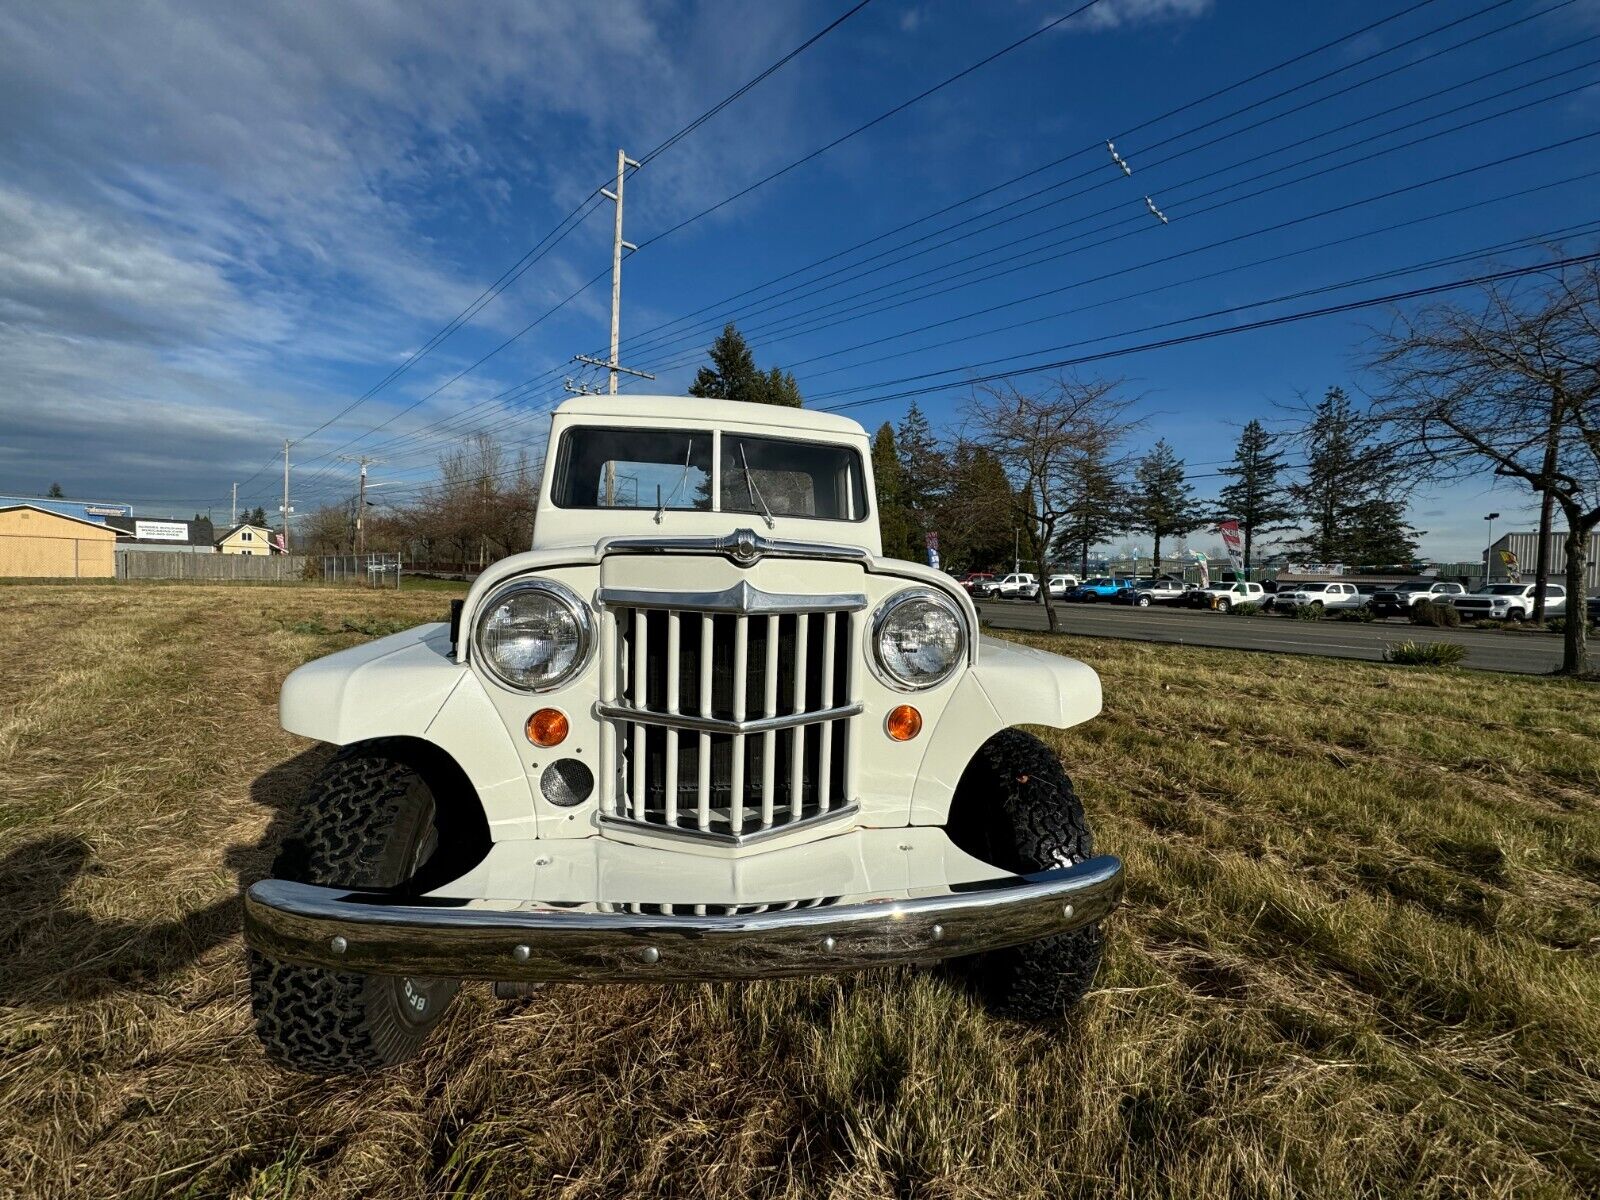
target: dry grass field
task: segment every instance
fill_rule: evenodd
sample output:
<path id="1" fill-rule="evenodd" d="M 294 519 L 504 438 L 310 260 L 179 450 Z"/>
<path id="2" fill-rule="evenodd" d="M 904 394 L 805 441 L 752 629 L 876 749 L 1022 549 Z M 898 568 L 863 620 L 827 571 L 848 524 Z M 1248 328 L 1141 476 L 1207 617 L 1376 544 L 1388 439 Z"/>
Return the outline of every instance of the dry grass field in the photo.
<path id="1" fill-rule="evenodd" d="M 1104 717 L 1053 738 L 1097 822 L 1100 845 L 1128 862 L 1130 901 L 1113 922 L 1102 983 L 1071 1022 L 1041 1029 L 994 1021 L 938 974 L 915 971 L 778 984 L 598 990 L 559 986 L 515 1002 L 469 986 L 421 1061 L 380 1077 L 317 1082 L 266 1065 L 251 1032 L 240 932 L 240 889 L 264 873 L 295 797 L 327 752 L 278 730 L 273 709 L 280 678 L 299 662 L 441 613 L 446 594 L 295 588 L 14 586 L 0 592 L 0 1196 L 18 1197 L 811 1196 L 863 1197 L 1588 1196 L 1600 1195 L 1600 690 L 1563 682 L 1076 639 L 1058 645 L 1100 669 L 1108 692 Z"/>

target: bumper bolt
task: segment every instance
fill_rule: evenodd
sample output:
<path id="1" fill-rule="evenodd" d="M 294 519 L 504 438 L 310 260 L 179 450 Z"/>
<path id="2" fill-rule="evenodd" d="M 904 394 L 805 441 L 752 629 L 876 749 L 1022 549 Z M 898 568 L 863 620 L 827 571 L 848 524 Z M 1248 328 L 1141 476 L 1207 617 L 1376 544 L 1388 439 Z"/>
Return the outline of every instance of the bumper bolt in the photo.
<path id="1" fill-rule="evenodd" d="M 531 948 L 526 944 L 519 944 L 512 950 L 512 957 L 518 962 L 527 962 L 531 956 Z"/>
<path id="2" fill-rule="evenodd" d="M 340 935 L 336 935 L 331 938 L 329 945 L 332 953 L 341 955 L 345 953 L 348 947 L 347 939 Z"/>
<path id="3" fill-rule="evenodd" d="M 822 939 L 821 946 L 824 952 L 831 952 L 835 949 L 836 943 L 835 938 L 831 936 L 826 936 Z"/>
<path id="4" fill-rule="evenodd" d="M 1074 908 L 1070 903 L 1063 906 L 1063 917 L 1070 919 L 1074 914 Z"/>
<path id="5" fill-rule="evenodd" d="M 943 938 L 944 931 L 941 925 L 936 924 L 931 927 L 931 939 L 937 941 Z"/>
<path id="6" fill-rule="evenodd" d="M 637 956 L 640 961 L 647 965 L 652 965 L 659 961 L 660 953 L 656 947 L 645 947 L 637 952 Z"/>

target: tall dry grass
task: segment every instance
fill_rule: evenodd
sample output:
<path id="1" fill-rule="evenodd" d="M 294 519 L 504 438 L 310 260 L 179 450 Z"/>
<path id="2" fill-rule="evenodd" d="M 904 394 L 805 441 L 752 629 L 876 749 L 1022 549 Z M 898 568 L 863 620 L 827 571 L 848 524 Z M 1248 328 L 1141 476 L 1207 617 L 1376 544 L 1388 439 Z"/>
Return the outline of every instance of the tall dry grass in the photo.
<path id="1" fill-rule="evenodd" d="M 1570 683 L 1075 639 L 1053 643 L 1103 672 L 1107 713 L 1053 739 L 1083 791 L 1103 846 L 1128 861 L 1130 902 L 1112 923 L 1106 973 L 1078 1016 L 1063 1025 L 1031 1029 L 990 1019 L 941 975 L 911 971 L 752 986 L 553 988 L 511 1003 L 470 986 L 421 1061 L 374 1079 L 314 1081 L 268 1067 L 252 1038 L 239 936 L 239 889 L 264 872 L 295 796 L 326 753 L 276 729 L 273 706 L 280 677 L 299 662 L 408 622 L 437 617 L 440 595 L 298 589 L 10 587 L 0 600 L 0 1196 L 1092 1196 L 1594 1196 L 1600 1176 L 1600 692 Z"/>

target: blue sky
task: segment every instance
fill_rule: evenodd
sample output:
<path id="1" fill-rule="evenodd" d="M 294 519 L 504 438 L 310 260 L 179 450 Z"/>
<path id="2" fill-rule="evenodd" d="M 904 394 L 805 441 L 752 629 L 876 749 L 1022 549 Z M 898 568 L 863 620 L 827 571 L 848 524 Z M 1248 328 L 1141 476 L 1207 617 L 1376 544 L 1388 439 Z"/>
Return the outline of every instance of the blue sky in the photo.
<path id="1" fill-rule="evenodd" d="M 510 443 L 538 446 L 572 354 L 604 347 L 608 288 L 603 280 L 454 384 L 450 379 L 608 266 L 611 211 L 604 205 L 440 348 L 324 430 L 308 435 L 390 372 L 605 180 L 620 145 L 638 157 L 844 11 L 847 2 L 414 3 L 29 5 L 0 1 L 0 492 L 36 493 L 58 479 L 70 495 L 134 502 L 142 512 L 226 514 L 232 482 L 245 504 L 275 507 L 281 439 L 293 437 L 300 510 L 347 493 L 353 470 L 331 454 L 371 452 L 394 498 L 423 481 L 452 435 L 487 424 Z M 1150 340 L 1143 328 L 1592 223 L 1600 158 L 1600 125 L 1600 5 L 1593 0 L 1310 5 L 1221 0 L 1101 0 L 1088 11 L 758 190 L 652 244 L 667 229 L 1069 11 L 1037 0 L 877 0 L 628 181 L 627 236 L 645 247 L 624 266 L 624 362 L 659 371 L 658 391 L 679 391 L 726 314 L 748 329 L 760 363 L 793 368 L 806 395 L 823 406 L 907 389 L 890 381 L 1004 360 L 1016 365 Z M 1139 444 L 1166 437 L 1209 491 L 1242 423 L 1337 383 L 1359 393 L 1363 342 L 1388 314 L 1376 310 L 1098 362 L 1084 371 L 1125 378 L 1146 420 Z M 1429 555 L 1474 557 L 1488 510 L 1528 526 L 1528 497 L 1489 478 L 1420 492 L 1411 510 Z M 1511 248 L 1474 260 L 1169 330 L 1184 332 L 1532 261 L 1538 250 Z M 730 298 L 1059 159 L 1060 164 L 742 300 Z M 918 399 L 935 422 L 954 427 L 968 391 L 944 386 Z M 1393 14 L 1377 28 L 1238 87 L 1230 86 Z M 896 399 L 848 410 L 870 427 L 905 411 Z M 1135 172 L 1125 179 L 1099 143 L 1111 136 Z M 1148 193 L 1171 220 L 1163 226 L 1144 210 Z"/>

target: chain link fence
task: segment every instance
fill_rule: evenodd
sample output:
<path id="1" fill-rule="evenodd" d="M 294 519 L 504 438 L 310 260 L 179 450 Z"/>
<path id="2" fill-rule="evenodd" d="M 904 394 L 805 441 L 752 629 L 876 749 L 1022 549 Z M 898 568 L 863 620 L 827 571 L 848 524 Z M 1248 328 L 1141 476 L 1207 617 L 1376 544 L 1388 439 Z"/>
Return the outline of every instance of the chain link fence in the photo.
<path id="1" fill-rule="evenodd" d="M 351 555 L 329 555 L 320 557 L 322 583 L 326 583 L 399 589 L 401 585 L 402 563 L 399 553 L 368 553 Z"/>

